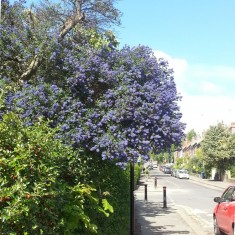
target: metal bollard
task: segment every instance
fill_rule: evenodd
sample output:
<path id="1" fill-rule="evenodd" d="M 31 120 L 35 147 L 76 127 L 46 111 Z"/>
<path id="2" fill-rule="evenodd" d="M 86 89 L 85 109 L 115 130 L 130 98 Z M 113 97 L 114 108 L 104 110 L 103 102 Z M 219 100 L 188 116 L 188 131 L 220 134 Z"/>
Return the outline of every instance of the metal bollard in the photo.
<path id="1" fill-rule="evenodd" d="M 147 201 L 147 184 L 145 184 L 145 201 Z"/>
<path id="2" fill-rule="evenodd" d="M 167 204 L 166 195 L 166 186 L 163 186 L 163 208 L 167 208 Z"/>
<path id="3" fill-rule="evenodd" d="M 157 186 L 157 177 L 155 177 L 154 182 L 154 187 L 156 190 Z"/>

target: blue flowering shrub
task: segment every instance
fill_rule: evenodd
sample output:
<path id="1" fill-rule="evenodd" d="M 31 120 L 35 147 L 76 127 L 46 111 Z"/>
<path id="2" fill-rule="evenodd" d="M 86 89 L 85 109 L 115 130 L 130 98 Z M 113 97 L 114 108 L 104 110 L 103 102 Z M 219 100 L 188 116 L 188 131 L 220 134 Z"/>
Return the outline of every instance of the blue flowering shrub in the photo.
<path id="1" fill-rule="evenodd" d="M 20 154 L 10 155 L 10 167 L 19 162 L 15 160 L 16 155 L 26 154 L 23 164 L 29 171 L 28 176 L 22 180 L 26 184 L 20 188 L 29 190 L 30 200 L 23 199 L 35 209 L 38 205 L 43 205 L 29 222 L 27 227 L 28 212 L 24 214 L 16 214 L 20 224 L 26 221 L 23 226 L 26 230 L 18 230 L 23 233 L 29 229 L 50 229 L 44 234 L 56 234 L 58 226 L 68 234 L 87 234 L 97 232 L 103 235 L 117 234 L 120 227 L 127 228 L 128 219 L 129 187 L 128 164 L 132 161 L 136 162 L 138 158 L 147 161 L 150 152 L 159 153 L 169 150 L 172 145 L 179 146 L 184 136 L 184 125 L 181 121 L 182 115 L 180 111 L 179 104 L 181 97 L 177 92 L 172 69 L 169 68 L 168 62 L 162 59 L 157 59 L 151 49 L 145 46 L 117 48 L 117 42 L 112 34 L 99 34 L 94 30 L 87 30 L 81 26 L 72 28 L 61 40 L 56 24 L 51 21 L 29 21 L 29 15 L 37 17 L 42 11 L 37 11 L 32 14 L 23 6 L 22 2 L 16 2 L 12 5 L 6 0 L 3 3 L 3 19 L 0 26 L 0 56 L 2 60 L 0 67 L 0 119 L 4 121 L 4 114 L 11 112 L 17 114 L 16 120 L 20 122 L 20 128 L 29 135 L 26 141 L 20 140 L 22 150 Z M 33 196 L 38 192 L 43 193 L 46 175 L 51 179 L 49 188 L 55 196 L 49 195 L 44 205 L 44 196 Z M 30 144 L 34 137 L 37 143 L 36 154 L 42 154 L 42 160 L 34 161 L 30 148 L 26 143 Z M 49 128 L 53 135 L 47 138 L 49 133 L 40 131 L 41 126 L 37 124 L 39 120 L 46 121 L 42 128 Z M 30 179 L 30 170 L 32 166 L 36 168 L 36 180 L 41 188 Z M 45 225 L 43 219 L 48 202 L 53 209 L 48 209 L 49 222 Z M 5 222 L 12 226 L 12 233 L 17 233 L 18 225 L 14 225 L 11 219 L 6 217 Z M 1 205 L 7 211 L 9 204 L 18 201 L 8 200 Z M 40 152 L 42 143 L 47 144 L 48 152 Z M 80 207 L 74 207 L 78 201 L 82 203 L 84 210 L 79 213 Z M 15 184 L 6 183 L 8 190 L 15 190 Z M 13 197 L 3 190 L 2 197 Z M 22 131 L 16 131 L 16 137 L 23 136 Z M 136 168 L 135 182 L 138 178 L 139 172 Z M 2 181 L 6 176 L 6 171 L 2 171 Z M 15 167 L 9 169 L 15 175 Z M 27 191 L 22 191 L 22 195 L 28 195 Z M 13 145 L 13 152 L 18 151 Z M 97 210 L 102 212 L 101 217 Z M 31 209 L 24 207 L 26 211 Z M 106 199 L 110 200 L 110 205 Z"/>
<path id="2" fill-rule="evenodd" d="M 148 153 L 153 150 L 159 152 L 170 148 L 171 144 L 180 145 L 183 135 L 184 125 L 180 121 L 182 115 L 179 110 L 178 103 L 181 97 L 177 93 L 172 73 L 166 61 L 156 59 L 149 48 L 141 46 L 136 48 L 125 48 L 120 51 L 103 49 L 86 49 L 80 56 L 77 50 L 67 51 L 63 68 L 69 73 L 69 77 L 64 79 L 64 86 L 55 83 L 51 84 L 46 82 L 47 78 L 38 78 L 33 84 L 23 83 L 22 88 L 11 97 L 12 102 L 9 106 L 10 110 L 15 110 L 29 123 L 39 116 L 51 119 L 52 125 L 61 127 L 60 137 L 77 147 L 81 146 L 85 148 L 87 153 L 94 152 L 103 159 L 118 159 L 117 164 L 125 167 L 125 163 L 134 158 L 141 157 L 148 160 Z"/>

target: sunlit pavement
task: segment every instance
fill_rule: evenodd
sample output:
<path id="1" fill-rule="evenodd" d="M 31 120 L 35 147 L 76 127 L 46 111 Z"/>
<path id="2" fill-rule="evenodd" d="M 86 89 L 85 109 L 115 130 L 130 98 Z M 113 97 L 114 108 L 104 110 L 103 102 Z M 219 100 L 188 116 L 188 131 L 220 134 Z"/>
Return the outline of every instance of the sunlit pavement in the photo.
<path id="1" fill-rule="evenodd" d="M 136 235 L 152 235 L 156 234 L 160 235 L 173 234 L 205 235 L 211 235 L 214 233 L 211 231 L 202 231 L 202 228 L 199 223 L 182 208 L 178 206 L 171 202 L 166 202 L 166 206 L 164 199 L 163 185 L 161 185 L 161 180 L 157 180 L 157 188 L 155 182 L 155 178 L 151 173 L 147 179 L 145 175 L 142 175 L 140 181 L 136 190 L 135 191 L 135 210 L 137 227 Z M 190 180 L 194 181 L 194 183 L 202 184 L 211 187 L 215 187 L 219 188 L 224 189 L 232 183 L 225 182 L 215 181 L 208 179 L 202 179 L 199 177 L 194 176 L 190 176 Z M 147 185 L 147 200 L 145 200 L 145 185 Z M 162 173 L 159 171 L 160 175 Z"/>

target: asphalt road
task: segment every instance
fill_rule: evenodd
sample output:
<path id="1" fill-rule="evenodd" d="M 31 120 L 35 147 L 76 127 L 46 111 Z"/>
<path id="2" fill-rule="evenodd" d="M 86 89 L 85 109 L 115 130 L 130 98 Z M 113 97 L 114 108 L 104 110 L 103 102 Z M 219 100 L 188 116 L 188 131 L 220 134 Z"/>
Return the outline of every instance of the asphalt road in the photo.
<path id="1" fill-rule="evenodd" d="M 215 205 L 213 198 L 222 194 L 223 189 L 218 189 L 207 186 L 209 185 L 195 183 L 193 180 L 181 179 L 176 178 L 171 176 L 172 175 L 162 173 L 158 169 L 150 170 L 150 176 L 155 178 L 155 175 L 162 185 L 166 186 L 167 201 L 168 201 L 183 209 L 201 225 L 203 229 L 212 232 L 213 230 L 213 222 L 212 217 L 213 209 Z"/>

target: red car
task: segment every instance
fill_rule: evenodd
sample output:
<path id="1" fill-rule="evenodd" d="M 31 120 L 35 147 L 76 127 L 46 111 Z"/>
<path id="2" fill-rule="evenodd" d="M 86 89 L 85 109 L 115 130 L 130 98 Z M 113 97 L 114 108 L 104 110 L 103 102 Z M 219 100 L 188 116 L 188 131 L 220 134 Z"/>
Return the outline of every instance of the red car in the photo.
<path id="1" fill-rule="evenodd" d="M 214 200 L 217 204 L 214 209 L 213 215 L 214 225 L 214 234 L 217 235 L 227 234 L 228 235 L 235 235 L 234 223 L 235 221 L 235 185 L 231 186 L 229 186 L 223 193 L 221 197 L 215 197 Z"/>

